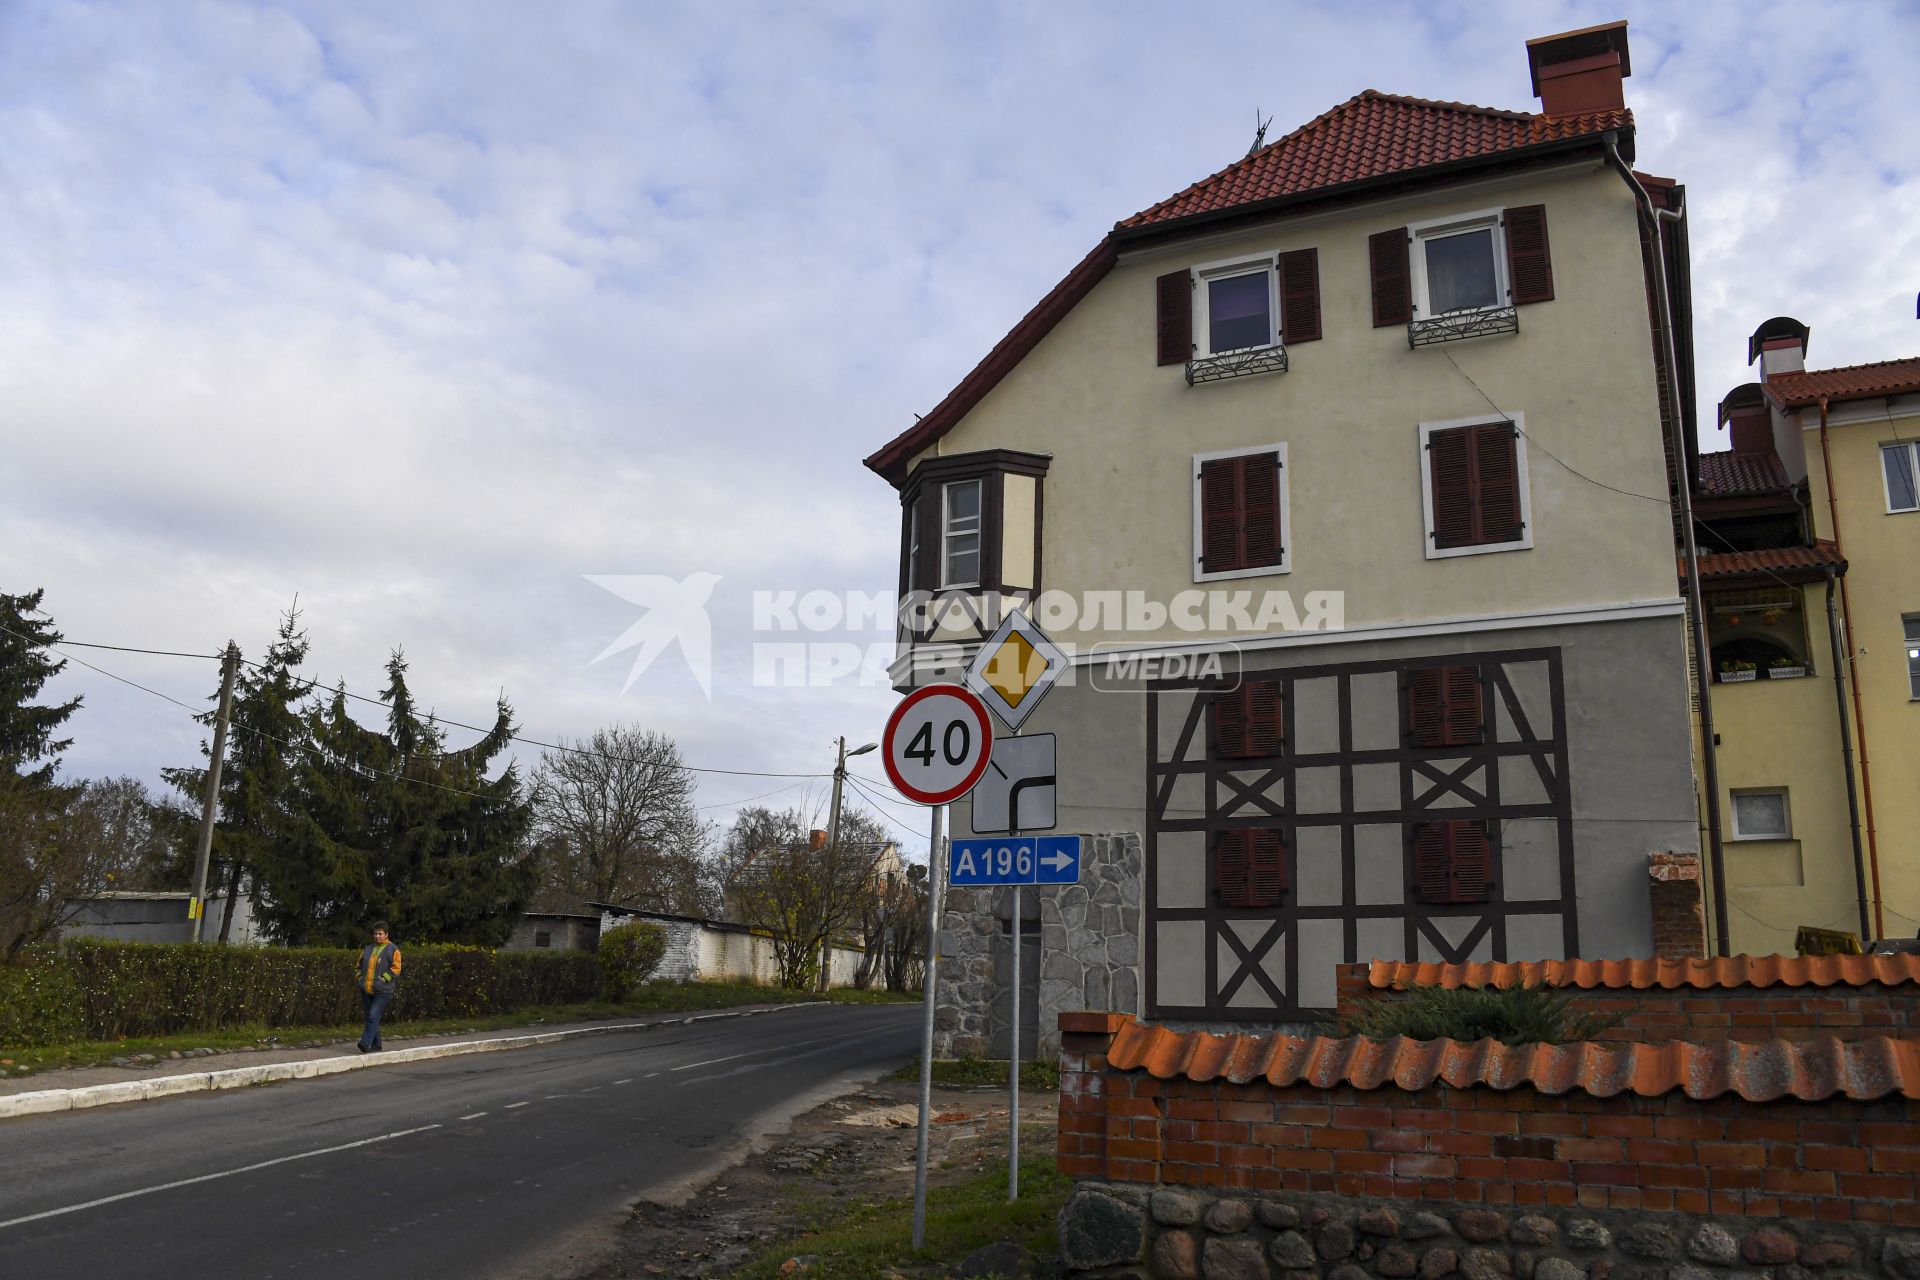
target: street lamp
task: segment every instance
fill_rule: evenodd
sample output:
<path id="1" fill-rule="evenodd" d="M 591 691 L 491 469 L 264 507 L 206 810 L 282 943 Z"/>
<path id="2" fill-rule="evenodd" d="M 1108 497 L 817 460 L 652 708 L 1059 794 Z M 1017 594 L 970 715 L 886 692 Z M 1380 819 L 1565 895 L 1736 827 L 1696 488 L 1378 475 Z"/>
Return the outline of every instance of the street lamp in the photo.
<path id="1" fill-rule="evenodd" d="M 842 791 L 847 772 L 846 763 L 849 758 L 877 750 L 879 743 L 870 743 L 848 750 L 846 737 L 838 737 L 838 757 L 834 772 L 827 846 L 830 858 L 838 853 L 838 832 L 842 803 Z M 830 931 L 823 941 L 818 991 L 824 995 L 830 985 L 832 954 L 832 940 Z"/>

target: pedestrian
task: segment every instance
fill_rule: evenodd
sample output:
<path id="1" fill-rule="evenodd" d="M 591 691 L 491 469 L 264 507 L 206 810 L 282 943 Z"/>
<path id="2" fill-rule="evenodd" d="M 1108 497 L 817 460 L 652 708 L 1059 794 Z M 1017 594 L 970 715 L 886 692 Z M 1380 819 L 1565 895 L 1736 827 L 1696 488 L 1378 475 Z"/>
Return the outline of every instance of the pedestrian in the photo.
<path id="1" fill-rule="evenodd" d="M 394 984 L 402 968 L 401 951 L 390 939 L 387 921 L 377 921 L 372 928 L 373 941 L 362 950 L 356 972 L 356 985 L 359 989 L 365 1017 L 365 1029 L 356 1047 L 362 1053 L 382 1050 L 380 1021 L 392 999 Z"/>

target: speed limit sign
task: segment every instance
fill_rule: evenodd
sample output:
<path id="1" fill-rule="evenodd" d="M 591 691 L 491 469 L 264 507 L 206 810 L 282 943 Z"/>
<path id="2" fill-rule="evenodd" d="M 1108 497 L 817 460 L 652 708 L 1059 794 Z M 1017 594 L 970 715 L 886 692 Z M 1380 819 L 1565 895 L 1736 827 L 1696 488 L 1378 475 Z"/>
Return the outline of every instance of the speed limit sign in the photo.
<path id="1" fill-rule="evenodd" d="M 905 696 L 889 718 L 883 738 L 884 766 L 893 785 L 904 797 L 924 805 L 943 805 L 968 794 L 989 767 L 993 732 L 987 709 L 979 697 L 959 685 L 937 684 L 916 689 Z"/>

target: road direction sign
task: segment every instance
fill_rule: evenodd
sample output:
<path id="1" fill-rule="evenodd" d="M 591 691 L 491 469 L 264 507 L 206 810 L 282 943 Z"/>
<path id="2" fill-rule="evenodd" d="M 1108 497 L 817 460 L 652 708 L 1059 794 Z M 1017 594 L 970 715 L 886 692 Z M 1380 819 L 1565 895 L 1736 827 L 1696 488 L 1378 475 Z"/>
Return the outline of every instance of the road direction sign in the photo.
<path id="1" fill-rule="evenodd" d="M 998 738 L 993 745 L 989 767 L 971 796 L 973 830 L 977 832 L 1049 831 L 1057 826 L 1056 737 L 1052 733 Z"/>
<path id="2" fill-rule="evenodd" d="M 1053 885 L 1078 883 L 1080 872 L 1081 836 L 1075 835 L 1003 837 L 953 840 L 949 843 L 949 884 L 958 887 Z"/>
<path id="3" fill-rule="evenodd" d="M 967 686 L 980 696 L 1009 727 L 1017 731 L 1022 722 L 1031 715 L 1052 685 L 1065 673 L 1071 663 L 1068 656 L 1017 608 L 1010 610 L 998 629 L 981 647 L 965 677 Z"/>
<path id="4" fill-rule="evenodd" d="M 891 783 L 904 797 L 924 805 L 943 805 L 958 799 L 973 789 L 989 766 L 993 739 L 992 722 L 982 701 L 967 689 L 951 684 L 935 684 L 916 689 L 906 695 L 889 718 L 883 737 L 883 762 Z"/>

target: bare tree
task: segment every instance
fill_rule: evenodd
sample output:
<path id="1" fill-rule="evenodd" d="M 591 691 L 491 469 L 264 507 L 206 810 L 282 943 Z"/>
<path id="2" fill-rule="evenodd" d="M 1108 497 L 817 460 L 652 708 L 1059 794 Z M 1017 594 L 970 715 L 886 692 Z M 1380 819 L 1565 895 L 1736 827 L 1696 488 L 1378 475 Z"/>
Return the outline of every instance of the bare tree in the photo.
<path id="1" fill-rule="evenodd" d="M 904 869 L 904 877 L 890 889 L 888 915 L 890 934 L 884 964 L 884 978 L 888 990 L 896 992 L 922 990 L 925 968 L 924 946 L 926 936 L 928 875 L 926 867 L 909 864 Z"/>
<path id="2" fill-rule="evenodd" d="M 704 857 L 707 833 L 694 806 L 695 780 L 683 766 L 675 743 L 664 735 L 625 724 L 598 729 L 588 740 L 559 744 L 569 750 L 546 752 L 533 780 L 534 836 L 541 852 L 542 881 L 534 904 L 548 910 L 576 910 L 589 900 L 685 914 L 707 915 L 717 907 L 715 886 Z"/>
<path id="3" fill-rule="evenodd" d="M 741 922 L 766 932 L 771 939 L 782 986 L 807 990 L 821 975 L 821 954 L 829 942 L 849 939 L 859 926 L 865 903 L 875 894 L 874 868 L 890 844 L 879 821 L 861 811 L 843 810 L 837 847 L 813 836 L 810 823 L 801 810 L 772 811 L 761 808 L 742 809 L 725 840 L 721 858 L 729 909 Z"/>
<path id="4" fill-rule="evenodd" d="M 54 935 L 75 911 L 73 900 L 136 886 L 165 858 L 165 840 L 156 827 L 154 807 L 144 783 L 124 777 L 69 786 L 33 787 L 15 780 L 0 780 L 0 958 L 13 959 L 27 946 Z"/>

